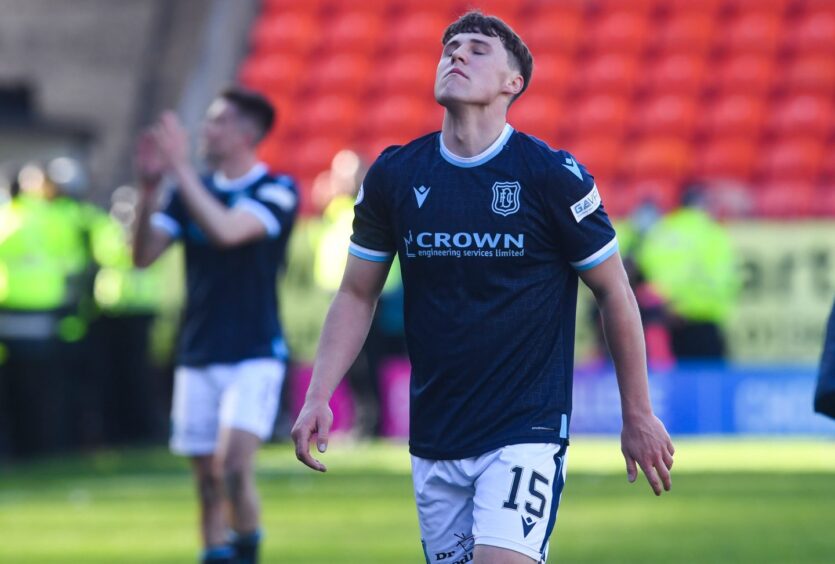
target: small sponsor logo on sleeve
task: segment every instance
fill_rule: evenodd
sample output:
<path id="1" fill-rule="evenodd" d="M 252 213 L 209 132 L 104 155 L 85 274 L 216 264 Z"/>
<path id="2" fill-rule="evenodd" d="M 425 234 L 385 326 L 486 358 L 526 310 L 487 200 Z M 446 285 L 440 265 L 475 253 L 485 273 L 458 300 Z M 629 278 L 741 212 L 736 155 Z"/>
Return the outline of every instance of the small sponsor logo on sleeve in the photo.
<path id="1" fill-rule="evenodd" d="M 591 214 L 598 209 L 601 203 L 601 200 L 596 183 L 587 195 L 577 202 L 571 205 L 571 211 L 575 219 L 579 223 L 584 218 Z"/>

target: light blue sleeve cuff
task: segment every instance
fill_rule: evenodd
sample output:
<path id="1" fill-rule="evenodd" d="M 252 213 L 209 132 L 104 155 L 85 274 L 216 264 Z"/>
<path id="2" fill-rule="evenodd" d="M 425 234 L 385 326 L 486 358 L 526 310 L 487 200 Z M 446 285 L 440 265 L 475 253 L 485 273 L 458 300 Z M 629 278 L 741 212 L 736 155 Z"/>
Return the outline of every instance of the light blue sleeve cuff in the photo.
<path id="1" fill-rule="evenodd" d="M 264 205 L 254 199 L 248 198 L 242 198 L 235 203 L 234 208 L 244 210 L 255 216 L 264 226 L 269 237 L 274 238 L 280 234 L 281 230 L 280 224 L 273 213 Z"/>
<path id="2" fill-rule="evenodd" d="M 395 253 L 374 250 L 363 247 L 351 242 L 349 246 L 349 252 L 350 254 L 362 259 L 374 262 L 389 262 L 393 257 Z"/>
<path id="3" fill-rule="evenodd" d="M 588 257 L 579 261 L 569 263 L 577 270 L 580 271 L 588 270 L 600 264 L 618 251 L 618 243 L 616 237 L 596 252 Z"/>

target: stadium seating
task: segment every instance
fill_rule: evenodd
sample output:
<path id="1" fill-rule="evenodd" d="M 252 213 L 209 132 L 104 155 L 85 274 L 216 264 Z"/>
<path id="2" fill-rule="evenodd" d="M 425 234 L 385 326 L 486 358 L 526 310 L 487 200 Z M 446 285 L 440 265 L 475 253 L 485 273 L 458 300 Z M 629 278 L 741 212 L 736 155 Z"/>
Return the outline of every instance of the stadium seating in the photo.
<path id="1" fill-rule="evenodd" d="M 281 129 L 267 140 L 263 151 L 272 165 L 297 174 L 305 191 L 341 143 L 361 151 L 366 159 L 373 159 L 384 147 L 439 128 L 442 111 L 431 98 L 443 30 L 468 6 L 504 17 L 522 36 L 535 55 L 532 87 L 510 109 L 510 123 L 554 146 L 571 150 L 595 175 L 604 194 L 613 194 L 608 210 L 624 213 L 650 190 L 658 190 L 658 201 L 667 207 L 675 202 L 679 183 L 692 176 L 750 184 L 755 211 L 767 215 L 823 214 L 835 207 L 835 197 L 818 197 L 821 206 L 806 205 L 835 184 L 835 2 L 824 0 L 540 0 L 392 0 L 384 4 L 343 0 L 263 0 L 261 13 L 251 31 L 251 50 L 240 69 L 240 81 L 262 90 L 280 105 Z M 796 189 L 795 182 L 806 183 L 796 201 L 780 192 Z M 618 190 L 603 188 L 609 182 Z"/>

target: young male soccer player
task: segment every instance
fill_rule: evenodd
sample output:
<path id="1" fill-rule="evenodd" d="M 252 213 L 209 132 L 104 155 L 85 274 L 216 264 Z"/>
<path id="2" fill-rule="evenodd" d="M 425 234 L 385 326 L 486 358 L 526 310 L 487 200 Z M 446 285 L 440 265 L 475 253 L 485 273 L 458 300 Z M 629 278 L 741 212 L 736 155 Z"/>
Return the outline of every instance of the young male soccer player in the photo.
<path id="1" fill-rule="evenodd" d="M 297 457 L 309 467 L 325 472 L 325 466 L 308 453 L 311 440 L 324 453 L 332 417 L 327 400 L 360 349 L 391 260 L 399 255 L 404 287 L 407 341 L 411 360 L 410 441 L 414 487 L 426 561 L 515 564 L 545 561 L 564 481 L 571 406 L 573 346 L 578 274 L 594 293 L 603 316 L 605 332 L 616 367 L 623 414 L 622 448 L 630 482 L 635 480 L 639 464 L 656 494 L 669 489 L 673 447 L 663 424 L 653 415 L 648 395 L 644 344 L 638 310 L 617 251 L 616 239 L 592 177 L 569 153 L 552 148 L 506 124 L 507 106 L 523 92 L 531 77 L 532 57 L 522 40 L 500 20 L 474 12 L 465 15 L 446 29 L 435 85 L 435 98 L 446 109 L 441 131 L 384 151 L 369 170 L 358 198 L 349 260 L 340 289 L 328 314 L 306 401 L 293 430 Z"/>
<path id="2" fill-rule="evenodd" d="M 256 157 L 255 148 L 273 124 L 274 112 L 269 102 L 259 94 L 236 88 L 223 91 L 209 107 L 202 132 L 202 151 L 214 174 L 201 178 L 190 163 L 188 137 L 173 113 L 168 113 L 140 140 L 136 166 L 144 189 L 135 232 L 134 260 L 139 267 L 152 263 L 176 237 L 183 240 L 185 248 L 187 299 L 173 396 L 171 449 L 191 458 L 199 494 L 202 534 L 205 547 L 203 562 L 256 563 L 260 537 L 258 500 L 254 480 L 254 456 L 261 442 L 270 436 L 279 404 L 279 395 L 285 371 L 286 353 L 277 311 L 276 280 L 297 209 L 297 189 L 289 176 L 272 176 Z M 154 211 L 158 186 L 164 171 L 176 178 L 177 188 L 165 209 Z"/>

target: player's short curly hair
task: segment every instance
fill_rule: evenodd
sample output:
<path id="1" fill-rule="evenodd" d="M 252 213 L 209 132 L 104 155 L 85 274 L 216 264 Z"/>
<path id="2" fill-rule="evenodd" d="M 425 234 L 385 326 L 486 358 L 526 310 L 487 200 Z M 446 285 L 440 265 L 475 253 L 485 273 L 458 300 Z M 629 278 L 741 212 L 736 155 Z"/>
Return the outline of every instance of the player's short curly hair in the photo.
<path id="1" fill-rule="evenodd" d="M 524 81 L 522 89 L 511 100 L 511 104 L 526 90 L 530 82 L 533 70 L 533 58 L 528 48 L 519 36 L 502 20 L 494 16 L 486 15 L 477 10 L 473 10 L 466 13 L 447 27 L 442 37 L 442 45 L 446 45 L 451 38 L 460 33 L 477 33 L 491 37 L 498 37 L 501 41 L 509 56 L 509 61 L 512 67 L 519 71 Z"/>

